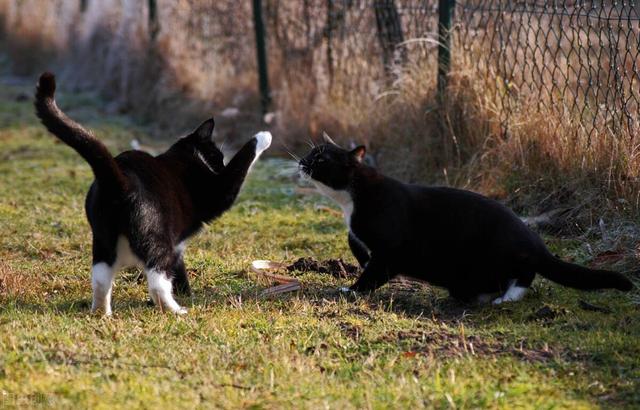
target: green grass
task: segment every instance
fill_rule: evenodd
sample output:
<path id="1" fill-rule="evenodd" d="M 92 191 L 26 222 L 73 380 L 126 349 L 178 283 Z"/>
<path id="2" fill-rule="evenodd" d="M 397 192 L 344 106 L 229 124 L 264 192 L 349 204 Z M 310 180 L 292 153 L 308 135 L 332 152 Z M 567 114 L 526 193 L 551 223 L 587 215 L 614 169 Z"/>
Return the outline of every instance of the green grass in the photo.
<path id="1" fill-rule="evenodd" d="M 340 218 L 313 208 L 318 203 L 329 204 L 319 197 L 296 195 L 292 179 L 275 176 L 281 162 L 266 159 L 256 167 L 234 208 L 189 243 L 186 260 L 195 294 L 192 300 L 182 300 L 190 309 L 185 317 L 163 314 L 147 304 L 146 286 L 135 271 L 121 272 L 115 281 L 113 318 L 90 315 L 90 233 L 83 212 L 84 195 L 92 179 L 88 166 L 68 147 L 58 143 L 37 124 L 29 101 L 16 101 L 16 95 L 29 89 L 1 86 L 0 91 L 0 383 L 0 407 L 114 407 L 175 408 L 211 407 L 234 408 L 433 408 L 549 408 L 640 407 L 640 315 L 637 292 L 630 295 L 612 292 L 583 294 L 539 280 L 524 302 L 496 307 L 472 307 L 457 305 L 440 289 L 392 284 L 371 296 L 348 299 L 338 295 L 334 288 L 348 283 L 318 274 L 299 274 L 304 290 L 266 300 L 258 296 L 263 287 L 243 275 L 253 258 L 290 261 L 302 256 L 345 258 L 353 262 L 346 243 L 346 231 Z M 61 104 L 93 127 L 115 152 L 126 149 L 131 137 L 145 134 L 125 119 L 101 115 L 99 102 L 87 95 L 63 95 Z M 581 241 L 550 239 L 554 252 L 573 257 L 581 254 Z M 579 299 L 610 308 L 611 314 L 586 311 L 578 306 Z M 536 319 L 535 313 L 546 304 L 556 317 Z"/>

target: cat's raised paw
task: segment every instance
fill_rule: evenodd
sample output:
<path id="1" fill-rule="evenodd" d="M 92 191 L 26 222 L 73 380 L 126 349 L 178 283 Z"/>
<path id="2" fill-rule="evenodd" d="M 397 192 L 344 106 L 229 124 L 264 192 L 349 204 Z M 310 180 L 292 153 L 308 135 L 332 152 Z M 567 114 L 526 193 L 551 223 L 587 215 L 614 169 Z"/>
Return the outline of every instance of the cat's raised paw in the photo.
<path id="1" fill-rule="evenodd" d="M 257 153 L 260 153 L 267 149 L 271 144 L 272 140 L 272 136 L 270 132 L 266 131 L 262 131 L 253 136 L 255 137 L 257 141 L 256 150 Z"/>

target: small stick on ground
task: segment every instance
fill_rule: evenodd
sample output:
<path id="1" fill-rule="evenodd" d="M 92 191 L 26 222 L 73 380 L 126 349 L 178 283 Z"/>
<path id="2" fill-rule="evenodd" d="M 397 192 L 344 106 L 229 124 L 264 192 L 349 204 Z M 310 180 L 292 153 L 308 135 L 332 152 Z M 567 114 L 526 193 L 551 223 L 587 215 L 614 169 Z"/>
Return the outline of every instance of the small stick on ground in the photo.
<path id="1" fill-rule="evenodd" d="M 301 284 L 297 281 L 292 282 L 271 287 L 261 292 L 260 296 L 266 297 L 267 296 L 271 296 L 284 293 L 297 291 L 301 289 Z"/>
<path id="2" fill-rule="evenodd" d="M 261 296 L 271 296 L 283 293 L 291 292 L 300 290 L 302 288 L 300 283 L 297 278 L 277 274 L 267 271 L 269 270 L 286 269 L 287 266 L 281 263 L 264 260 L 257 260 L 252 262 L 250 269 L 252 272 L 256 274 L 258 279 L 266 280 L 268 282 L 275 282 L 279 284 L 269 288 L 260 293 Z"/>

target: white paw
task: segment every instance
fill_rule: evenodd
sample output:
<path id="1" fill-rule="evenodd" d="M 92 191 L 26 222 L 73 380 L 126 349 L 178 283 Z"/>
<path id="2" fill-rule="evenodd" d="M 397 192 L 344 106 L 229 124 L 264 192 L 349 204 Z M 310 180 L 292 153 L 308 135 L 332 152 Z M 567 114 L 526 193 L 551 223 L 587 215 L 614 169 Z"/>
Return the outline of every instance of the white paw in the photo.
<path id="1" fill-rule="evenodd" d="M 93 308 L 92 307 L 91 312 L 93 315 L 100 315 L 104 317 L 110 317 L 112 316 L 112 312 L 111 309 L 106 309 Z"/>
<path id="2" fill-rule="evenodd" d="M 180 315 L 185 315 L 189 312 L 188 311 L 186 308 L 182 307 L 178 307 L 174 312 L 175 314 Z"/>
<path id="3" fill-rule="evenodd" d="M 492 304 L 494 305 L 498 305 L 503 303 L 516 302 L 520 299 L 515 299 L 505 295 L 506 296 L 499 297 L 493 300 Z"/>
<path id="4" fill-rule="evenodd" d="M 258 133 L 253 137 L 257 139 L 256 152 L 256 153 L 260 153 L 267 149 L 271 144 L 272 140 L 272 136 L 270 132 L 266 131 L 262 131 Z"/>
<path id="5" fill-rule="evenodd" d="M 340 287 L 339 286 L 338 291 L 344 294 L 356 294 L 356 292 L 352 290 L 348 287 Z"/>

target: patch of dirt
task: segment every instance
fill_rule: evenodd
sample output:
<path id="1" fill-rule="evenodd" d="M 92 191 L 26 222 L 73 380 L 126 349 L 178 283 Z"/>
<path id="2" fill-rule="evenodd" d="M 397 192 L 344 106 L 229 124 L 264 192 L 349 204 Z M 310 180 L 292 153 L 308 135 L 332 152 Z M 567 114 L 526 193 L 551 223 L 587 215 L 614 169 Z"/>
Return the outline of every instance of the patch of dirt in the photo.
<path id="1" fill-rule="evenodd" d="M 287 271 L 314 272 L 325 274 L 329 274 L 336 278 L 344 279 L 345 278 L 355 278 L 359 272 L 359 267 L 348 263 L 340 259 L 328 259 L 323 261 L 319 261 L 313 258 L 302 257 L 286 267 Z"/>
<path id="2" fill-rule="evenodd" d="M 361 326 L 355 325 L 348 322 L 341 321 L 338 325 L 340 329 L 342 334 L 346 337 L 355 341 L 359 341 L 363 330 Z"/>
<path id="3" fill-rule="evenodd" d="M 379 341 L 387 343 L 392 342 L 397 342 L 409 345 L 402 356 L 411 357 L 418 355 L 425 355 L 441 357 L 492 356 L 510 355 L 529 362 L 540 362 L 563 356 L 563 352 L 552 349 L 546 343 L 541 347 L 533 347 L 524 339 L 515 343 L 483 338 L 477 335 L 465 335 L 463 330 L 459 333 L 454 333 L 444 330 L 430 330 L 421 331 L 401 331 L 381 337 Z"/>
<path id="4" fill-rule="evenodd" d="M 533 321 L 550 322 L 557 318 L 557 317 L 565 315 L 567 313 L 566 309 L 562 308 L 556 308 L 546 305 L 545 305 L 539 309 L 535 312 L 528 316 L 528 320 Z"/>

